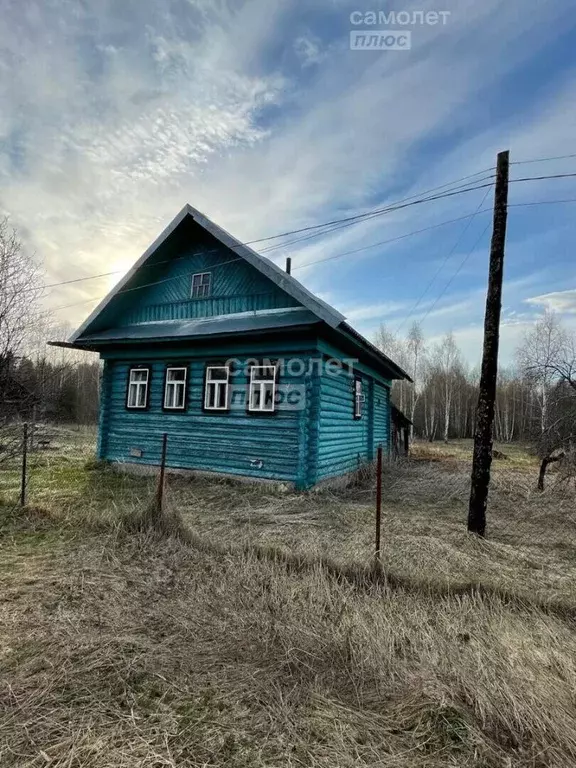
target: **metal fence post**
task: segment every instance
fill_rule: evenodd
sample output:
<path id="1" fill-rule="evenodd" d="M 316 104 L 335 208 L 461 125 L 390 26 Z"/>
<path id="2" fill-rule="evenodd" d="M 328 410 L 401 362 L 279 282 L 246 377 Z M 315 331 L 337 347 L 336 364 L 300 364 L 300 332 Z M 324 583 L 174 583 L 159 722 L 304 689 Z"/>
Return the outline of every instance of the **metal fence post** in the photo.
<path id="1" fill-rule="evenodd" d="M 26 503 L 27 468 L 27 459 L 28 437 L 28 424 L 26 421 L 23 426 L 22 451 L 21 481 L 20 505 L 23 507 Z"/>
<path id="2" fill-rule="evenodd" d="M 381 512 L 382 490 L 382 444 L 380 443 L 377 450 L 377 460 L 376 471 L 377 475 L 376 480 L 376 523 L 375 546 L 375 558 L 378 563 L 381 558 Z"/>
<path id="3" fill-rule="evenodd" d="M 165 481 L 165 470 L 167 447 L 167 433 L 163 433 L 162 441 L 161 458 L 156 497 L 156 514 L 160 517 L 163 511 L 163 501 Z"/>

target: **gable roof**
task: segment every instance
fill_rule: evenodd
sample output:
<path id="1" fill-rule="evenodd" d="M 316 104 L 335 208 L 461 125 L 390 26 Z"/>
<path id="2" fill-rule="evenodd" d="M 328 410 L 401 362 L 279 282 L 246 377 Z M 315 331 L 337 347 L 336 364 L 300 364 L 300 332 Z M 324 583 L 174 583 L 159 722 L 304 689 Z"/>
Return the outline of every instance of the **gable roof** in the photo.
<path id="1" fill-rule="evenodd" d="M 376 367 L 385 370 L 386 377 L 411 380 L 407 373 L 358 332 L 346 323 L 343 315 L 310 291 L 297 280 L 273 262 L 244 244 L 187 203 L 177 215 L 142 255 L 134 265 L 93 311 L 70 338 L 69 342 L 50 342 L 56 346 L 95 348 L 90 345 L 122 339 L 131 341 L 142 340 L 157 341 L 177 337 L 186 338 L 223 333 L 232 333 L 279 328 L 284 326 L 309 325 L 323 322 L 340 337 L 360 348 Z M 224 318 L 207 318 L 201 321 L 151 323 L 122 328 L 120 333 L 115 330 L 90 332 L 90 327 L 160 247 L 188 217 L 216 239 L 272 282 L 301 305 L 301 312 L 279 310 L 275 312 L 259 311 L 250 314 L 253 320 L 243 319 L 239 322 L 232 317 Z"/>
<path id="2" fill-rule="evenodd" d="M 190 217 L 196 223 L 266 277 L 307 309 L 314 313 L 318 318 L 334 329 L 346 318 L 332 307 L 311 292 L 298 281 L 275 264 L 238 240 L 187 203 L 183 208 L 113 289 L 93 311 L 70 338 L 71 344 L 81 338 L 89 329 L 93 322 L 130 281 L 138 271 L 186 218 Z"/>

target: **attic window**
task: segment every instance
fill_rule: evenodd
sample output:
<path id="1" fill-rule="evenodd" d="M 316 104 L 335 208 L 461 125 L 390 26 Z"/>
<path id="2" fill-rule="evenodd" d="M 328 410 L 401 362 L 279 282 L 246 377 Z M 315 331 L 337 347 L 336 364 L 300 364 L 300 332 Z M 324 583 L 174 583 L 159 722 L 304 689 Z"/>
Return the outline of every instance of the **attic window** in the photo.
<path id="1" fill-rule="evenodd" d="M 211 290 L 211 272 L 205 272 L 203 273 L 197 273 L 192 275 L 191 298 L 205 298 L 210 296 Z"/>

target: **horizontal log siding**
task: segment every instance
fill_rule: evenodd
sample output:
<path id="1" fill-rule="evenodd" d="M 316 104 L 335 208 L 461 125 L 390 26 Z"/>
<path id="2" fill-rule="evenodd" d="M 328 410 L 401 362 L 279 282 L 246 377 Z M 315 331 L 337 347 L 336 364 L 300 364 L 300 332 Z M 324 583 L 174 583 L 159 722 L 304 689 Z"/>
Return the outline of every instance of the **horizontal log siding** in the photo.
<path id="1" fill-rule="evenodd" d="M 390 391 L 388 387 L 376 382 L 374 384 L 373 409 L 374 414 L 373 423 L 373 454 L 375 457 L 378 444 L 382 443 L 383 449 L 385 453 L 389 451 L 390 410 Z"/>
<path id="2" fill-rule="evenodd" d="M 148 322 L 209 317 L 225 314 L 297 306 L 297 302 L 267 278 L 241 259 L 233 257 L 231 251 L 221 245 L 210 245 L 199 243 L 190 244 L 174 251 L 172 262 L 148 269 L 140 279 L 144 284 L 153 283 L 136 291 L 137 302 L 131 292 L 119 297 L 114 302 L 116 309 L 106 311 L 102 319 L 102 326 L 123 326 Z M 202 272 L 211 272 L 211 283 L 210 296 L 206 298 L 191 299 L 192 274 Z"/>
<path id="3" fill-rule="evenodd" d="M 97 446 L 97 458 L 104 459 L 106 455 L 106 446 L 108 426 L 112 372 L 112 368 L 109 362 L 105 360 L 103 366 L 100 382 L 100 393 L 99 402 L 100 406 L 99 415 L 99 422 Z"/>
<path id="4" fill-rule="evenodd" d="M 350 372 L 342 371 L 337 375 L 329 375 L 324 371 L 320 383 L 316 478 L 316 482 L 331 477 L 347 473 L 356 469 L 359 463 L 370 459 L 372 448 L 370 441 L 370 410 L 369 406 L 370 378 L 362 374 L 364 392 L 366 396 L 362 418 L 355 420 L 353 406 L 353 383 L 354 377 Z"/>
<path id="5" fill-rule="evenodd" d="M 107 361 L 106 366 L 109 383 L 103 390 L 100 449 L 102 458 L 117 462 L 158 465 L 160 458 L 162 434 L 168 433 L 167 465 L 176 468 L 194 469 L 294 482 L 301 487 L 305 487 L 308 470 L 308 435 L 305 426 L 306 410 L 279 410 L 274 415 L 248 414 L 243 410 L 233 410 L 227 413 L 208 413 L 202 411 L 205 359 L 193 359 L 188 366 L 188 406 L 186 412 L 172 413 L 162 411 L 165 361 L 151 361 L 150 408 L 146 411 L 127 410 L 125 406 L 127 376 L 132 360 Z M 291 376 L 286 372 L 280 379 L 281 384 L 291 383 L 310 387 L 309 375 Z M 247 386 L 247 378 L 239 374 L 231 379 L 233 385 Z M 130 456 L 131 449 L 142 449 L 142 458 Z M 262 460 L 262 468 L 254 467 L 251 462 Z M 266 356 L 273 359 L 278 356 L 270 353 Z M 175 358 L 171 357 L 166 360 L 173 364 Z"/>
<path id="6" fill-rule="evenodd" d="M 243 312 L 274 309 L 295 306 L 296 302 L 290 303 L 290 298 L 278 293 L 268 292 L 234 296 L 215 296 L 203 299 L 192 299 L 149 305 L 142 304 L 126 315 L 122 322 L 127 325 L 160 321 L 203 318 Z"/>

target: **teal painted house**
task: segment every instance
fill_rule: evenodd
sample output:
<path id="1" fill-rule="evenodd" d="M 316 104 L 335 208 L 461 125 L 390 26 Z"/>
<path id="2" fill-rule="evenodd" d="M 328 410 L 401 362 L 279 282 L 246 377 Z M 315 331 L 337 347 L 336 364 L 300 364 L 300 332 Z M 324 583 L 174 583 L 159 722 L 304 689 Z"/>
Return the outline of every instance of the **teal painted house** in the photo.
<path id="1" fill-rule="evenodd" d="M 279 267 L 242 244 L 195 209 L 187 205 L 65 345 L 98 352 L 104 363 L 101 387 L 98 453 L 101 459 L 135 465 L 158 465 L 161 456 L 162 434 L 168 433 L 167 462 L 168 467 L 285 482 L 303 489 L 356 470 L 359 464 L 373 459 L 379 443 L 390 449 L 390 380 L 410 377 L 345 322 L 345 318 Z"/>

